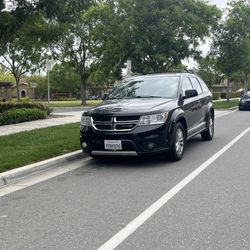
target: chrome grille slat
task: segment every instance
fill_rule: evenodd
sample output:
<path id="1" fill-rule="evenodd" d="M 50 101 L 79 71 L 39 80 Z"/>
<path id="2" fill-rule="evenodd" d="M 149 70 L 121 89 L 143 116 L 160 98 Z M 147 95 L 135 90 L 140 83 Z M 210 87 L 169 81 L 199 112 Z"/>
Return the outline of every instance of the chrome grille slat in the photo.
<path id="1" fill-rule="evenodd" d="M 137 117 L 130 117 L 132 116 L 126 117 L 127 116 L 123 117 L 122 116 L 120 117 L 92 117 L 92 122 L 94 129 L 98 131 L 113 132 L 127 132 L 132 130 L 136 128 L 140 117 L 136 116 Z M 126 118 L 129 118 L 127 121 Z M 132 121 L 131 118 L 134 118 Z"/>

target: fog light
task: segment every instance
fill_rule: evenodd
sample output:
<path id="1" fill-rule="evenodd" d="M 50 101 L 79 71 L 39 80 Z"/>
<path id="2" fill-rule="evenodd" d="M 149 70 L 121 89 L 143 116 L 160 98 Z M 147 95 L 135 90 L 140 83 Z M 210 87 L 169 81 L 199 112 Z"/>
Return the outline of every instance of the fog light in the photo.
<path id="1" fill-rule="evenodd" d="M 82 143 L 82 148 L 87 148 L 87 143 L 85 142 Z"/>
<path id="2" fill-rule="evenodd" d="M 81 131 L 86 131 L 87 130 L 87 126 L 81 125 L 80 128 Z"/>
<path id="3" fill-rule="evenodd" d="M 148 143 L 148 149 L 152 149 L 156 146 L 155 145 L 154 143 Z"/>

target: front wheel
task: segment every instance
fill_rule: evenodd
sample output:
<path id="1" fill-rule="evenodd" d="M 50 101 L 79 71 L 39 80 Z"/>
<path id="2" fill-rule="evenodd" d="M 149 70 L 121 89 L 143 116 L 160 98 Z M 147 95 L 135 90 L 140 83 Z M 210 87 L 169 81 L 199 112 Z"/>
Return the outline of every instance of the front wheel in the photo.
<path id="1" fill-rule="evenodd" d="M 201 136 L 203 140 L 212 140 L 214 135 L 214 119 L 212 114 L 210 113 L 208 117 L 208 127 L 205 131 L 201 133 Z"/>
<path id="2" fill-rule="evenodd" d="M 178 161 L 182 159 L 184 152 L 186 139 L 185 138 L 185 131 L 183 126 L 181 123 L 177 123 L 174 130 L 173 135 L 173 139 L 171 148 L 169 154 L 170 159 L 174 161 Z"/>

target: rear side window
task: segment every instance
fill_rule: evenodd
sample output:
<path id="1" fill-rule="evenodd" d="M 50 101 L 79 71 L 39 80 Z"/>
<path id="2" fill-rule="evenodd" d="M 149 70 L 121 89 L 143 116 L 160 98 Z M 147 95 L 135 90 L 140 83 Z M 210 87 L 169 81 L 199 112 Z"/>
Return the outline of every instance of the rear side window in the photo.
<path id="1" fill-rule="evenodd" d="M 201 94 L 202 93 L 202 89 L 200 85 L 200 84 L 196 78 L 192 77 L 191 79 L 190 77 L 191 83 L 192 81 L 193 88 L 197 90 L 198 94 Z"/>
<path id="2" fill-rule="evenodd" d="M 202 88 L 203 92 L 208 92 L 209 90 L 207 86 L 203 80 L 199 78 L 198 79 L 198 80 Z"/>

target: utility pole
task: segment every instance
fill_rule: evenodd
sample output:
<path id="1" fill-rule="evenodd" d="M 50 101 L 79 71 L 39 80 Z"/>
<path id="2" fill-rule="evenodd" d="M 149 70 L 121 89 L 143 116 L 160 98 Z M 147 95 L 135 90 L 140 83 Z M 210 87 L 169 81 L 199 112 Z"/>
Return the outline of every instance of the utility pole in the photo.
<path id="1" fill-rule="evenodd" d="M 48 58 L 45 63 L 45 64 L 47 71 L 47 76 L 48 86 L 47 95 L 48 105 L 50 102 L 50 80 L 49 73 L 51 70 L 54 62 L 52 61 L 54 60 L 49 60 Z"/>
<path id="2" fill-rule="evenodd" d="M 126 78 L 128 78 L 132 76 L 132 64 L 131 60 L 127 60 L 127 68 L 126 66 L 127 73 L 126 74 Z"/>

